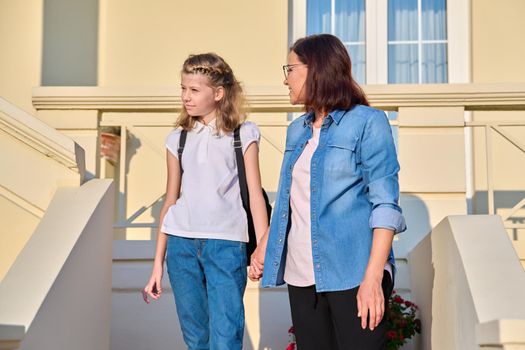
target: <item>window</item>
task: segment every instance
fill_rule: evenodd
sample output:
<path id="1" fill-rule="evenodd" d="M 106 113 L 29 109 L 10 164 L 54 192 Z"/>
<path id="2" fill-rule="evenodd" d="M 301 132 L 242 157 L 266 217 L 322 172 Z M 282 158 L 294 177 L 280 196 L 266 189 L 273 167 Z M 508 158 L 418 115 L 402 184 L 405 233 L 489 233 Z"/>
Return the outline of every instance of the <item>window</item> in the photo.
<path id="1" fill-rule="evenodd" d="M 445 0 L 388 0 L 388 83 L 447 83 L 447 57 L 446 10 Z"/>
<path id="2" fill-rule="evenodd" d="M 348 49 L 353 63 L 352 72 L 359 83 L 445 83 L 449 81 L 447 25 L 447 7 L 446 0 L 291 0 L 292 4 L 293 40 L 305 35 L 321 33 L 330 33 L 338 36 Z M 458 4 L 468 0 L 455 0 Z"/>
<path id="3" fill-rule="evenodd" d="M 339 37 L 345 45 L 349 53 L 352 60 L 352 72 L 357 81 L 361 83 L 365 83 L 365 74 L 366 62 L 365 55 L 366 51 L 365 42 L 365 0 L 353 0 L 349 1 L 335 0 L 307 0 L 307 35 L 322 33 L 332 33 Z"/>

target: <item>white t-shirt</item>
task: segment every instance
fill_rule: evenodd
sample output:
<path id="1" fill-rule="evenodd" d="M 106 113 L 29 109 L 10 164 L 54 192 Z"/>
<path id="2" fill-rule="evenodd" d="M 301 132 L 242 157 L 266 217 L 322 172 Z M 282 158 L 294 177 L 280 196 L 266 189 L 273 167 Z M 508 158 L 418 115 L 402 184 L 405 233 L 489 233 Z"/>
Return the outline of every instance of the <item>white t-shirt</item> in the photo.
<path id="1" fill-rule="evenodd" d="M 207 125 L 197 122 L 195 128 L 188 133 L 182 157 L 182 163 L 183 171 L 180 197 L 168 210 L 164 218 L 161 229 L 164 233 L 182 237 L 195 238 L 220 239 L 247 242 L 248 238 L 246 214 L 242 206 L 233 140 L 233 132 L 227 134 L 217 133 L 214 120 Z M 240 132 L 243 154 L 251 143 L 260 141 L 260 132 L 255 123 L 246 121 L 241 127 Z M 176 129 L 169 134 L 166 140 L 166 148 L 178 159 L 177 150 L 182 129 Z"/>

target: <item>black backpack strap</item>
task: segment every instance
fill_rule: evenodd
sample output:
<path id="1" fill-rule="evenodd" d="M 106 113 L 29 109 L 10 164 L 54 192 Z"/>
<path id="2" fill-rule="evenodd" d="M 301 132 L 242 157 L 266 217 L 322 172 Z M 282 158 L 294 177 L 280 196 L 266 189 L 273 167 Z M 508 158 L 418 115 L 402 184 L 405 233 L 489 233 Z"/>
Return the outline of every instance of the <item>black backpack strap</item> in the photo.
<path id="1" fill-rule="evenodd" d="M 242 149 L 242 143 L 240 137 L 240 126 L 234 130 L 234 147 L 236 158 L 242 204 L 247 215 L 248 235 L 249 240 L 246 246 L 247 264 L 250 265 L 250 258 L 257 246 L 257 241 L 253 219 L 250 207 L 249 194 L 246 176 L 244 159 Z"/>
<path id="2" fill-rule="evenodd" d="M 240 126 L 234 130 L 234 148 L 236 156 L 236 161 L 237 165 L 241 196 L 243 206 L 249 217 L 250 215 L 249 195 L 246 177 L 244 159 L 242 151 L 242 143 L 240 137 Z"/>
<path id="3" fill-rule="evenodd" d="M 182 130 L 180 136 L 178 150 L 177 150 L 180 168 L 180 172 L 182 176 L 183 173 L 182 162 L 182 155 L 185 145 L 187 136 L 187 132 L 186 130 Z"/>

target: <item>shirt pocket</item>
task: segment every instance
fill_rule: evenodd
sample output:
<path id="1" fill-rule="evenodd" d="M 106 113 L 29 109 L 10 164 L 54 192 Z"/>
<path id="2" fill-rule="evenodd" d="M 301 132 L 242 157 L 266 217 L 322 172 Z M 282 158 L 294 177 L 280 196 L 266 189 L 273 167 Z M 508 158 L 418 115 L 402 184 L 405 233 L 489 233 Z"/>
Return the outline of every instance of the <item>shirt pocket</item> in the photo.
<path id="1" fill-rule="evenodd" d="M 348 137 L 341 139 L 332 140 L 328 141 L 326 148 L 326 153 L 324 163 L 324 170 L 336 178 L 342 177 L 347 177 L 350 175 L 357 175 L 359 171 L 358 166 L 359 161 L 358 158 L 358 151 L 359 137 L 355 136 L 356 137 Z"/>

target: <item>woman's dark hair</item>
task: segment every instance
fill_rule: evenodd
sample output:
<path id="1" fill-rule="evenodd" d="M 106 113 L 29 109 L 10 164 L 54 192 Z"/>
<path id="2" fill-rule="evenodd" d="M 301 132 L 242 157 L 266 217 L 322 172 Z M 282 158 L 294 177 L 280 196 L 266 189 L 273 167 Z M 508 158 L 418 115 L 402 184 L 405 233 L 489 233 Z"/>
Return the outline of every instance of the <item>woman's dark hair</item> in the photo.
<path id="1" fill-rule="evenodd" d="M 297 40 L 291 48 L 291 49 L 298 57 L 300 61 L 308 66 L 308 72 L 306 82 L 306 95 L 305 108 L 309 111 L 321 111 L 328 112 L 335 109 L 349 109 L 357 104 L 369 105 L 368 101 L 365 94 L 361 88 L 353 78 L 351 71 L 352 66 L 350 57 L 343 43 L 335 36 L 328 34 L 320 34 L 305 37 Z"/>

